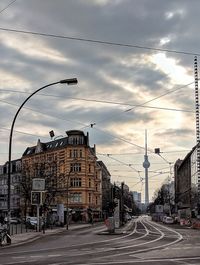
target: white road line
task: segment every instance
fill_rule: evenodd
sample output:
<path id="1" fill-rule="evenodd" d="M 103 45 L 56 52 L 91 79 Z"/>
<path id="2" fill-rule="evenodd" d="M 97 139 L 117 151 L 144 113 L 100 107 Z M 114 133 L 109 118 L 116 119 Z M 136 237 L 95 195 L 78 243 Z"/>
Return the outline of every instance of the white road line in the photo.
<path id="1" fill-rule="evenodd" d="M 16 256 L 12 257 L 12 259 L 22 259 L 27 257 L 25 256 Z"/>
<path id="2" fill-rule="evenodd" d="M 158 259 L 153 259 L 139 260 L 133 259 L 135 260 L 131 260 L 113 261 L 100 262 L 96 263 L 96 262 L 87 263 L 87 265 L 106 265 L 113 264 L 115 265 L 116 263 L 119 264 L 127 264 L 142 263 L 146 263 L 148 265 L 150 261 L 151 262 L 158 262 L 160 263 L 168 261 L 172 262 L 175 261 L 177 262 L 182 261 L 196 260 L 200 260 L 200 257 L 188 257 L 186 258 L 176 258 Z M 55 263 L 57 264 L 51 264 L 51 263 L 48 265 L 62 265 L 66 264 L 66 260 L 65 262 Z M 86 265 L 86 263 L 77 263 L 80 265 Z M 199 263 L 196 263 L 196 265 L 199 265 Z M 195 265 L 194 263 L 193 265 Z"/>
<path id="3" fill-rule="evenodd" d="M 36 260 L 32 259 L 33 260 L 18 261 L 17 264 L 24 264 L 25 263 L 26 264 L 32 262 L 36 262 L 39 260 Z M 14 262 L 10 262 L 2 264 L 0 264 L 1 265 L 16 265 L 16 261 Z"/>
<path id="4" fill-rule="evenodd" d="M 59 257 L 63 255 L 60 254 L 52 254 L 48 255 L 48 257 Z"/>
<path id="5" fill-rule="evenodd" d="M 34 256 L 30 256 L 30 258 L 41 258 L 45 256 L 43 255 L 32 255 Z"/>

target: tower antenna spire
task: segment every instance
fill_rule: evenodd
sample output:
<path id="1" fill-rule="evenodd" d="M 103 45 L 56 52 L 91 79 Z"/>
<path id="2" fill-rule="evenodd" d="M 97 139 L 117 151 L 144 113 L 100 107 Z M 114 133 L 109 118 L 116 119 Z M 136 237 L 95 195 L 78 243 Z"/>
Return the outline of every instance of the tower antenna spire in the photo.
<path id="1" fill-rule="evenodd" d="M 148 160 L 147 149 L 147 131 L 145 128 L 145 152 L 143 166 L 145 170 L 145 205 L 147 206 L 149 203 L 149 195 L 148 180 L 148 169 L 150 166 L 150 164 Z"/>

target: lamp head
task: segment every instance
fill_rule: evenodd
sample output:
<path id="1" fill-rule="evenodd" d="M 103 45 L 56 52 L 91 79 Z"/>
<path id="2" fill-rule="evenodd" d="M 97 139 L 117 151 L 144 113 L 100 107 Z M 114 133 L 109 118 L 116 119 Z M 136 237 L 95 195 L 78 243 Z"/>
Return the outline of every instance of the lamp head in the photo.
<path id="1" fill-rule="evenodd" d="M 72 78 L 68 79 L 60 80 L 60 83 L 63 84 L 65 83 L 69 85 L 76 85 L 78 82 L 77 78 Z"/>

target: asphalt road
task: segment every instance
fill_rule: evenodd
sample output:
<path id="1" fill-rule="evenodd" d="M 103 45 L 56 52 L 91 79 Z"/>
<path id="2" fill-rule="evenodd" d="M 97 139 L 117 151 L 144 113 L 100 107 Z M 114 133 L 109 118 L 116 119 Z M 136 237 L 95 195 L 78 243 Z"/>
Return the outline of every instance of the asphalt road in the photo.
<path id="1" fill-rule="evenodd" d="M 159 264 L 163 265 L 174 264 L 200 264 L 200 230 L 182 228 L 176 225 L 164 225 L 152 222 L 146 217 L 138 217 L 140 218 L 130 221 L 124 233 L 118 233 L 111 235 L 104 233 L 105 225 L 100 225 L 82 229 L 68 231 L 55 235 L 50 235 L 24 245 L 0 249 L 0 265 L 22 264 L 39 265 L 61 265 L 74 264 L 78 265 L 85 264 L 91 265 L 95 264 L 116 264 L 142 264 L 155 265 Z"/>

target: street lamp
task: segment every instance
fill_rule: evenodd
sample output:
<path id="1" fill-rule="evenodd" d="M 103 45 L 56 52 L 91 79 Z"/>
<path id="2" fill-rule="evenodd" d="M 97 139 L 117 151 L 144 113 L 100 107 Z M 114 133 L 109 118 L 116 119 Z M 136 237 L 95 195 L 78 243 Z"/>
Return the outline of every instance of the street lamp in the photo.
<path id="1" fill-rule="evenodd" d="M 69 78 L 71 79 L 66 79 L 55 82 L 44 86 L 38 89 L 26 98 L 17 111 L 12 122 L 10 133 L 9 144 L 9 149 L 8 168 L 8 179 L 7 183 L 8 187 L 8 194 L 7 207 L 7 211 L 8 217 L 7 215 L 8 225 L 8 234 L 9 236 L 7 240 L 8 241 L 7 243 L 11 244 L 10 233 L 10 226 L 11 208 L 10 198 L 11 192 L 11 158 L 12 142 L 12 138 L 14 126 L 16 119 L 20 111 L 27 101 L 34 95 L 43 89 L 47 87 L 52 86 L 57 84 L 61 84 L 74 85 L 78 83 L 78 82 L 77 78 Z"/>
<path id="2" fill-rule="evenodd" d="M 155 153 L 155 154 L 159 155 L 165 162 L 169 164 L 169 174 L 170 174 L 168 178 L 168 193 L 169 209 L 169 214 L 171 217 L 171 202 L 170 195 L 169 184 L 171 180 L 172 170 L 171 165 L 172 167 L 172 163 L 165 159 L 161 154 L 160 148 L 156 148 L 154 149 Z"/>
<path id="3" fill-rule="evenodd" d="M 67 203 L 66 207 L 67 205 L 66 209 L 67 207 L 66 223 L 66 230 L 68 230 L 69 226 L 69 197 L 68 199 L 69 195 L 69 179 L 72 172 L 71 168 L 70 170 L 67 177 L 67 190 L 66 188 L 67 196 Z"/>

